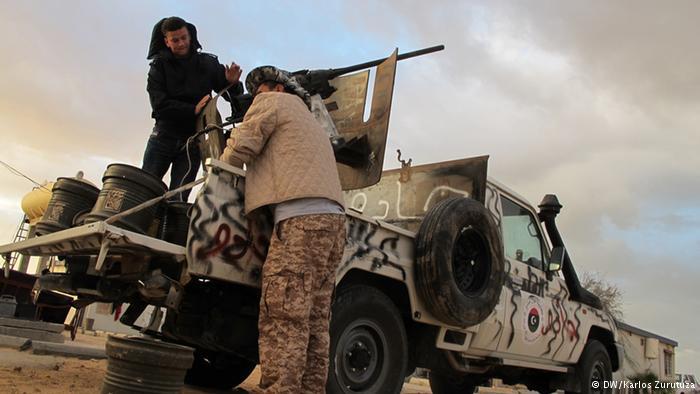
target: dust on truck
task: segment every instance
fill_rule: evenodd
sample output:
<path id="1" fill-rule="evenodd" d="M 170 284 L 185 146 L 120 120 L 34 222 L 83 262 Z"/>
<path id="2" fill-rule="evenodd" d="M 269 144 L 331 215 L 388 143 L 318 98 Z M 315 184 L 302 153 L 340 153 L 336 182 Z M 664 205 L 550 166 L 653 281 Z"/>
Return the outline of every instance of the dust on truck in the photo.
<path id="1" fill-rule="evenodd" d="M 509 384 L 522 383 L 543 393 L 559 389 L 584 393 L 605 391 L 591 382 L 610 380 L 624 359 L 613 318 L 603 310 L 599 299 L 581 287 L 554 220 L 562 207 L 554 195 L 546 195 L 537 209 L 516 193 L 487 176 L 487 156 L 418 166 L 402 160 L 400 169 L 382 171 L 397 58 L 396 52 L 377 66 L 369 119 L 364 118 L 370 70 L 345 75 L 325 74 L 333 77 L 320 89 L 308 88 L 314 94 L 314 113 L 328 131 L 336 153 L 347 206 L 347 244 L 336 278 L 336 290 L 332 307 L 330 359 L 327 393 L 399 393 L 404 381 L 417 367 L 428 369 L 431 389 L 436 393 L 468 393 L 495 377 Z M 257 327 L 262 266 L 273 227 L 270 215 L 244 216 L 245 171 L 213 159 L 221 152 L 223 139 L 217 129 L 201 137 L 205 153 L 207 176 L 190 212 L 186 244 L 176 245 L 102 220 L 0 247 L 0 254 L 57 255 L 64 257 L 68 272 L 43 274 L 39 279 L 40 289 L 57 290 L 77 296 L 76 308 L 95 302 L 129 303 L 120 321 L 132 327 L 149 304 L 157 307 L 149 327 L 136 327 L 156 338 L 195 347 L 195 361 L 186 378 L 189 384 L 231 389 L 247 378 L 258 362 Z M 213 101 L 198 119 L 202 127 L 221 121 Z M 161 326 L 161 308 L 167 310 Z"/>

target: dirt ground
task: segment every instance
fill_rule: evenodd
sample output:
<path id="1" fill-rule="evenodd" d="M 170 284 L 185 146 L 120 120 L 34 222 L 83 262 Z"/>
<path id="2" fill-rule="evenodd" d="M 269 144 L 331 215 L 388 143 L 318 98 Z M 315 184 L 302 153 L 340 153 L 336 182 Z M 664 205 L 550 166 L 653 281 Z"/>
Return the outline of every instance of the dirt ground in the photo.
<path id="1" fill-rule="evenodd" d="M 20 394 L 43 393 L 59 394 L 68 393 L 86 394 L 100 392 L 108 360 L 84 360 L 73 358 L 45 355 L 36 355 L 28 351 L 22 351 L 6 348 L 0 348 L 0 393 Z M 104 346 L 105 336 L 78 335 L 76 343 L 87 346 Z M 403 394 L 409 394 L 430 393 L 429 388 L 422 382 L 417 381 L 404 385 Z M 253 388 L 259 380 L 259 371 L 257 368 L 241 386 L 244 390 Z M 186 386 L 182 393 L 190 394 L 207 393 L 218 393 L 222 391 L 206 390 Z"/>
<path id="2" fill-rule="evenodd" d="M 108 360 L 84 360 L 63 357 L 36 355 L 11 349 L 0 349 L 0 393 L 17 394 L 45 393 L 50 394 L 59 394 L 70 393 L 81 394 L 96 393 L 100 391 Z M 405 394 L 431 393 L 429 388 L 418 384 L 407 384 L 401 392 Z M 259 372 L 257 368 L 253 373 L 240 387 L 250 390 L 259 382 Z M 187 386 L 182 391 L 186 394 L 219 393 L 222 391 L 208 390 Z"/>

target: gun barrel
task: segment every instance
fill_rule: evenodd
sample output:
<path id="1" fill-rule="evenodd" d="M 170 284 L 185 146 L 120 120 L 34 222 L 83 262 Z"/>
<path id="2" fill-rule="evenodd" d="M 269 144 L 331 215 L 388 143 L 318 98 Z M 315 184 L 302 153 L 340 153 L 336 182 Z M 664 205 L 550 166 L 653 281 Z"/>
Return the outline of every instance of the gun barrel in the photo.
<path id="1" fill-rule="evenodd" d="M 386 60 L 388 58 L 383 58 L 377 60 L 366 62 L 364 63 L 335 70 L 334 71 L 335 76 L 341 75 L 347 73 L 356 71 L 372 67 L 377 66 Z M 444 45 L 435 46 L 401 54 L 397 54 L 397 61 L 399 61 L 415 57 L 420 56 L 439 51 L 444 50 Z"/>
<path id="2" fill-rule="evenodd" d="M 328 70 L 329 79 L 332 79 L 338 76 L 349 73 L 372 67 L 377 66 L 386 60 L 388 58 L 383 58 L 351 66 L 335 69 Z M 444 50 L 444 44 L 426 48 L 397 55 L 397 61 L 403 60 L 439 51 Z M 304 74 L 309 70 L 299 70 L 291 74 Z"/>

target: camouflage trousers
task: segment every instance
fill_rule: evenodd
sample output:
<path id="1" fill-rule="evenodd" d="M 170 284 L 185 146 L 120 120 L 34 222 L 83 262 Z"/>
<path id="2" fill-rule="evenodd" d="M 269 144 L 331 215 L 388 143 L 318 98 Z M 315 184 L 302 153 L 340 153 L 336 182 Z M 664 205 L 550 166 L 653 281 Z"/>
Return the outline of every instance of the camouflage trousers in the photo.
<path id="1" fill-rule="evenodd" d="M 335 283 L 336 269 L 341 260 L 345 243 L 345 216 L 337 214 L 317 214 L 294 217 L 278 223 L 275 227 L 267 257 L 263 265 L 262 295 L 260 304 L 259 327 L 259 350 L 261 370 L 260 386 L 253 393 L 324 393 L 328 370 L 330 341 L 329 334 L 330 306 Z"/>

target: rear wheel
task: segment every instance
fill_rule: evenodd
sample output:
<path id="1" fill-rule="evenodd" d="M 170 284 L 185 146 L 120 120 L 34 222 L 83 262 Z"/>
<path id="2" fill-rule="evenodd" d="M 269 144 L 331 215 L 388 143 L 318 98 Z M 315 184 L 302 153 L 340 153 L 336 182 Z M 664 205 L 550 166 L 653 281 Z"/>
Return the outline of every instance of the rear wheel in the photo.
<path id="1" fill-rule="evenodd" d="M 257 364 L 250 361 L 233 355 L 196 350 L 194 356 L 194 361 L 191 369 L 187 371 L 185 378 L 185 383 L 195 386 L 228 390 L 237 386 L 247 379 L 254 369 Z"/>
<path id="2" fill-rule="evenodd" d="M 408 357 L 406 333 L 401 315 L 391 300 L 382 292 L 374 288 L 366 286 L 353 286 L 339 292 L 333 305 L 333 313 L 330 328 L 331 339 L 329 376 L 326 388 L 328 393 L 336 394 L 363 393 L 399 393 L 403 385 Z"/>
<path id="3" fill-rule="evenodd" d="M 474 393 L 477 385 L 467 376 L 462 375 L 431 371 L 429 374 L 429 382 L 432 393 L 437 394 L 469 394 Z"/>

